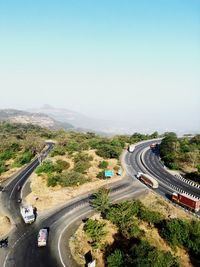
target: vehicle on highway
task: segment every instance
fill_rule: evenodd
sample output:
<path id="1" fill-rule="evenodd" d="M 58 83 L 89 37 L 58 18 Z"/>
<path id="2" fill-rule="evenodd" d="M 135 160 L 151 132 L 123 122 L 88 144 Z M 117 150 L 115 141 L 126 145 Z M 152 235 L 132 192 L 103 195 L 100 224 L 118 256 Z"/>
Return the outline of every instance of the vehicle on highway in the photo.
<path id="1" fill-rule="evenodd" d="M 149 186 L 154 189 L 158 188 L 158 184 L 157 180 L 148 174 L 143 173 L 139 172 L 138 173 L 136 176 L 137 178 L 145 184 Z"/>
<path id="2" fill-rule="evenodd" d="M 18 184 L 17 191 L 20 191 L 21 190 L 21 186 L 19 185 Z"/>
<path id="3" fill-rule="evenodd" d="M 0 192 L 3 192 L 4 191 L 4 187 L 0 186 Z"/>
<path id="4" fill-rule="evenodd" d="M 8 247 L 8 237 L 5 239 L 0 240 L 0 248 L 4 248 Z"/>
<path id="5" fill-rule="evenodd" d="M 28 224 L 33 223 L 35 220 L 35 216 L 34 209 L 31 205 L 27 206 L 21 205 L 20 208 L 20 212 L 25 223 Z"/>
<path id="6" fill-rule="evenodd" d="M 135 145 L 132 144 L 128 146 L 128 150 L 130 153 L 134 153 L 133 152 L 135 149 Z"/>
<path id="7" fill-rule="evenodd" d="M 200 209 L 200 199 L 196 198 L 185 193 L 176 193 L 174 192 L 171 197 L 172 201 L 173 201 L 181 205 L 190 209 L 195 212 L 198 212 Z"/>
<path id="8" fill-rule="evenodd" d="M 47 245 L 48 233 L 48 229 L 46 228 L 42 228 L 44 229 L 40 229 L 38 235 L 38 247 L 43 247 Z"/>

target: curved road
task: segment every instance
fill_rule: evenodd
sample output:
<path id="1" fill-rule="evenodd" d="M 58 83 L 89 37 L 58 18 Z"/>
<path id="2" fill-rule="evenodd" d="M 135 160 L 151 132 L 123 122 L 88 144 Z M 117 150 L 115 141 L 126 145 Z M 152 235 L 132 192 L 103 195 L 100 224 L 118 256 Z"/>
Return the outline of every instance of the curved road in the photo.
<path id="1" fill-rule="evenodd" d="M 18 194 L 12 184 L 13 193 L 7 200 L 13 215 L 14 220 L 17 221 L 16 225 L 16 229 L 13 233 L 10 242 L 10 247 L 4 261 L 3 267 L 36 267 L 74 267 L 78 266 L 74 261 L 71 256 L 68 245 L 68 240 L 74 230 L 80 223 L 83 218 L 92 214 L 93 210 L 89 203 L 91 194 L 85 194 L 74 199 L 62 207 L 45 216 L 39 216 L 34 224 L 27 226 L 21 223 L 21 219 L 19 217 L 18 207 L 16 201 Z M 156 140 L 153 141 L 148 141 L 138 144 L 133 153 L 125 153 L 122 159 L 125 168 L 129 177 L 122 181 L 114 183 L 112 186 L 111 200 L 114 201 L 125 199 L 133 198 L 145 193 L 148 191 L 147 187 L 137 180 L 135 176 L 136 172 L 144 172 L 152 174 L 158 179 L 160 179 L 159 188 L 155 191 L 164 196 L 175 191 L 173 186 L 178 186 L 198 196 L 199 192 L 197 189 L 187 184 L 182 182 L 177 178 L 171 176 L 162 166 L 159 161 L 159 156 L 146 148 Z M 50 228 L 48 243 L 47 247 L 38 249 L 37 244 L 37 235 L 39 228 L 48 227 Z M 23 184 L 23 179 L 19 182 Z"/>

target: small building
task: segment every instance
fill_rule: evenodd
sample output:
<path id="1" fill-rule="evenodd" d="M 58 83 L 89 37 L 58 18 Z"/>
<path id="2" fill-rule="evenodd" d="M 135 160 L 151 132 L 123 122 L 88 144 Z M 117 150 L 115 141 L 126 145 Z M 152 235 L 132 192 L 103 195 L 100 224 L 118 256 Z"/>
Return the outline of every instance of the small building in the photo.
<path id="1" fill-rule="evenodd" d="M 110 178 L 114 176 L 114 171 L 112 170 L 105 170 L 104 173 L 105 178 Z"/>

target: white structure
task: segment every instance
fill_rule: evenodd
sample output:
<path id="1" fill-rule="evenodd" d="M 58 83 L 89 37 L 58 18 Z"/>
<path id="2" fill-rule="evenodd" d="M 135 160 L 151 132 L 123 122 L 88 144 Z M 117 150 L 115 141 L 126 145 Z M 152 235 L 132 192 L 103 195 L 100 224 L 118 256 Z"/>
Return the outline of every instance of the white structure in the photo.
<path id="1" fill-rule="evenodd" d="M 23 206 L 23 204 L 20 208 L 20 211 L 24 221 L 26 224 L 31 223 L 35 221 L 35 216 L 34 211 L 32 206 Z"/>

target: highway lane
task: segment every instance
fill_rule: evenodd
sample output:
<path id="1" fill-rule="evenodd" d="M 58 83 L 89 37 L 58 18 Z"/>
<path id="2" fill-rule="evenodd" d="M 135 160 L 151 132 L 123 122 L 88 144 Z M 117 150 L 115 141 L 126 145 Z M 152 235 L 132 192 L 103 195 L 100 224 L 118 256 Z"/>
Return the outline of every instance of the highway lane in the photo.
<path id="1" fill-rule="evenodd" d="M 59 250 L 57 246 L 59 238 L 59 234 L 62 230 L 62 226 L 69 225 L 76 223 L 82 218 L 84 218 L 88 213 L 92 211 L 91 207 L 89 203 L 90 195 L 85 196 L 81 200 L 80 197 L 72 200 L 70 204 L 66 205 L 54 212 L 46 218 L 40 218 L 32 225 L 27 228 L 26 227 L 27 231 L 12 244 L 12 249 L 9 253 L 4 266 L 2 267 L 13 267 L 13 263 L 14 264 L 19 267 L 44 267 L 49 266 L 47 267 L 63 266 L 60 260 L 60 255 Z M 112 191 L 112 196 L 114 200 L 120 200 L 126 198 L 132 198 L 145 193 L 148 191 L 142 184 L 135 180 L 135 183 L 126 183 L 126 187 L 122 181 L 120 186 L 115 182 L 115 186 Z M 48 246 L 45 248 L 37 248 L 37 233 L 41 227 L 50 227 L 49 242 Z M 70 267 L 75 266 L 70 260 L 69 264 L 70 254 L 64 253 L 66 248 L 61 246 L 62 254 L 67 262 L 65 266 Z"/>
<path id="2" fill-rule="evenodd" d="M 30 175 L 39 164 L 39 161 L 37 156 L 31 163 L 26 166 L 20 171 L 11 177 L 4 183 L 3 184 L 4 189 L 3 192 L 0 192 L 0 207 L 3 212 L 4 213 L 11 219 L 12 225 L 12 229 L 9 235 L 9 240 L 8 238 L 9 246 L 17 240 L 23 235 L 23 233 L 27 231 L 28 226 L 23 223 L 20 213 L 19 204 L 17 201 L 20 196 L 20 192 L 17 187 L 18 187 L 18 185 L 22 186 L 24 182 L 28 179 Z M 48 146 L 46 150 L 42 151 L 40 155 L 39 154 L 40 160 L 43 160 L 47 155 L 52 148 L 54 144 L 48 142 Z M 9 250 L 9 247 L 8 249 L 0 250 L 0 266 L 3 266 L 3 262 L 6 255 Z"/>
<path id="3" fill-rule="evenodd" d="M 141 156 L 143 151 L 147 148 L 148 148 L 151 143 L 155 143 L 155 140 L 150 140 L 152 141 L 148 141 L 137 146 L 134 152 L 133 153 L 129 153 L 127 152 L 125 157 L 124 158 L 128 171 L 132 173 L 132 177 L 134 180 L 138 180 L 135 175 L 139 172 L 148 173 L 151 175 L 153 174 L 151 171 L 151 169 L 147 169 L 145 165 L 142 163 Z M 166 196 L 171 195 L 174 191 L 173 189 L 168 186 L 167 186 L 164 184 L 159 184 L 159 187 L 160 188 L 152 190 L 154 191 L 166 198 Z M 158 142 L 161 140 L 159 139 L 156 141 Z"/>
<path id="4" fill-rule="evenodd" d="M 171 200 L 171 195 L 175 192 L 180 193 L 185 192 L 189 195 L 199 197 L 200 189 L 192 185 L 185 182 L 169 173 L 162 165 L 159 160 L 159 153 L 153 153 L 149 148 L 149 142 L 138 147 L 135 151 L 135 153 L 127 153 L 125 159 L 126 163 L 132 163 L 131 168 L 128 164 L 129 170 L 133 168 L 133 173 L 137 171 L 149 174 L 153 176 L 158 180 L 159 184 L 158 189 L 151 189 L 161 195 L 166 199 Z M 200 216 L 200 211 L 193 215 Z M 184 208 L 177 204 L 175 205 L 183 209 Z M 132 179 L 137 179 L 134 175 Z M 185 207 L 184 210 L 188 211 Z"/>
<path id="5" fill-rule="evenodd" d="M 40 163 L 39 159 L 37 157 L 20 172 L 10 181 L 4 186 L 4 190 L 1 194 L 1 204 L 2 208 L 6 211 L 15 223 L 21 223 L 21 221 L 19 218 L 22 216 L 19 216 L 19 205 L 18 200 L 20 197 L 20 190 L 18 190 L 18 186 L 22 187 L 22 186 L 26 181 L 34 170 Z M 40 155 L 42 160 L 44 159 L 52 148 L 54 144 L 48 144 L 48 148 Z"/>
<path id="6" fill-rule="evenodd" d="M 183 181 L 169 173 L 167 170 L 165 170 L 159 160 L 159 155 L 155 153 L 153 153 L 149 148 L 144 154 L 144 161 L 148 168 L 156 178 L 169 186 L 174 186 L 174 188 L 180 188 L 178 189 L 200 198 L 200 189 L 197 188 Z"/>
<path id="7" fill-rule="evenodd" d="M 58 248 L 59 234 L 63 231 L 64 236 L 66 224 L 67 226 L 66 230 L 69 236 L 69 226 L 75 226 L 81 220 L 82 216 L 84 217 L 91 212 L 91 208 L 88 203 L 89 201 L 89 196 L 80 196 L 79 198 L 74 200 L 51 214 L 47 214 L 43 217 L 39 216 L 37 220 L 33 225 L 27 226 L 20 223 L 16 225 L 16 230 L 11 241 L 11 249 L 9 252 L 3 267 L 14 267 L 12 266 L 25 267 L 37 266 L 39 267 L 64 266 L 60 260 L 60 254 L 64 255 L 62 257 L 67 267 L 72 267 L 74 263 L 68 263 L 71 257 L 66 247 L 66 254 L 65 251 L 64 241 L 66 246 L 66 239 L 60 238 L 61 249 Z M 127 171 L 131 176 L 123 181 L 115 183 L 113 190 L 113 194 L 116 194 L 118 199 L 122 199 L 125 197 L 132 198 L 135 193 L 143 194 L 148 191 L 146 186 L 139 182 L 135 175 L 138 171 L 147 172 L 146 167 L 142 165 L 140 156 L 142 151 L 154 141 L 148 141 L 138 145 L 133 153 L 125 153 L 124 158 Z M 38 249 L 37 244 L 37 234 L 39 229 L 46 226 L 50 228 L 49 243 L 47 247 Z M 164 195 L 168 192 L 171 192 L 168 187 L 163 186 L 159 186 L 159 193 Z"/>

